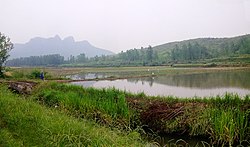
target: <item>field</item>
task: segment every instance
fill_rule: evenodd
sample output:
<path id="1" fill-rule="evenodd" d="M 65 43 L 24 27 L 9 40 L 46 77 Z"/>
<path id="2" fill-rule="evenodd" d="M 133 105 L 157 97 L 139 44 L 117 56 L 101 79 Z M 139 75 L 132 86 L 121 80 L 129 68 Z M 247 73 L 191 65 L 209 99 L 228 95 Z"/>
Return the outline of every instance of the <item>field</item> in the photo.
<path id="1" fill-rule="evenodd" d="M 188 74 L 194 73 L 215 72 L 229 71 L 244 70 L 249 70 L 250 68 L 248 67 L 210 67 L 204 68 L 198 67 L 185 67 L 189 65 L 185 64 L 184 68 L 183 65 L 177 65 L 181 67 L 158 66 L 133 67 L 115 67 L 93 68 L 86 68 L 88 67 L 81 68 L 71 67 L 73 68 L 53 67 L 40 67 L 14 68 L 8 69 L 8 71 L 13 79 L 23 79 L 28 80 L 33 78 L 34 80 L 34 74 L 32 77 L 32 73 L 37 73 L 39 74 L 42 70 L 43 71 L 47 74 L 45 78 L 52 80 L 67 80 L 66 76 L 82 73 L 104 73 L 108 75 L 107 79 L 115 79 L 124 78 L 122 79 L 137 77 L 159 76 L 164 75 Z"/>
<path id="2" fill-rule="evenodd" d="M 75 74 L 81 72 L 108 72 L 112 74 L 120 72 L 116 78 L 134 77 L 136 73 L 140 73 L 139 76 L 152 76 L 152 71 L 157 75 L 188 73 L 212 72 L 242 70 L 248 70 L 244 67 L 232 68 L 181 68 L 159 67 L 119 67 L 115 68 L 41 68 L 50 74 L 52 79 L 57 79 L 43 82 L 31 76 L 34 71 L 39 71 L 42 69 L 22 68 L 10 69 L 11 74 L 15 76 L 15 72 L 22 73 L 22 80 L 28 80 L 23 83 L 28 83 L 32 81 L 36 83 L 31 93 L 27 94 L 14 94 L 9 90 L 5 84 L 1 84 L 0 99 L 0 119 L 1 134 L 0 146 L 31 146 L 33 145 L 44 146 L 44 140 L 48 140 L 47 145 L 63 146 L 68 145 L 98 146 L 102 145 L 109 146 L 135 146 L 158 145 L 172 145 L 176 146 L 182 144 L 189 146 L 189 140 L 162 141 L 163 136 L 182 136 L 185 138 L 200 138 L 194 145 L 206 146 L 206 144 L 224 146 L 249 145 L 250 135 L 250 101 L 249 96 L 241 97 L 237 95 L 227 94 L 223 96 L 200 98 L 196 97 L 194 98 L 182 99 L 175 97 L 151 97 L 147 96 L 143 93 L 137 94 L 133 94 L 113 89 L 103 89 L 85 88 L 68 84 L 57 83 L 58 78 L 64 79 L 66 75 Z M 8 81 L 15 82 L 18 77 L 9 77 Z M 208 138 L 205 141 L 201 138 Z"/>

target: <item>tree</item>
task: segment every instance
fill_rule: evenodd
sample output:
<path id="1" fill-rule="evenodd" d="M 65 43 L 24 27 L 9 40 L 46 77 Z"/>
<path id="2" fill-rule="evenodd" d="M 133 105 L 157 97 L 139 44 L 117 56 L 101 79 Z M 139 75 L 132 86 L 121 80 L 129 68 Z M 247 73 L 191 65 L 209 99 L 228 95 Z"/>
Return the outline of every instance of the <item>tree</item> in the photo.
<path id="1" fill-rule="evenodd" d="M 77 56 L 77 62 L 80 63 L 85 63 L 87 60 L 86 55 L 83 53 Z"/>
<path id="2" fill-rule="evenodd" d="M 9 56 L 9 51 L 13 49 L 13 43 L 9 40 L 11 39 L 0 32 L 0 77 L 3 77 L 3 66 Z"/>
<path id="3" fill-rule="evenodd" d="M 148 49 L 147 50 L 147 61 L 152 62 L 153 58 L 153 50 L 151 46 L 149 45 Z"/>

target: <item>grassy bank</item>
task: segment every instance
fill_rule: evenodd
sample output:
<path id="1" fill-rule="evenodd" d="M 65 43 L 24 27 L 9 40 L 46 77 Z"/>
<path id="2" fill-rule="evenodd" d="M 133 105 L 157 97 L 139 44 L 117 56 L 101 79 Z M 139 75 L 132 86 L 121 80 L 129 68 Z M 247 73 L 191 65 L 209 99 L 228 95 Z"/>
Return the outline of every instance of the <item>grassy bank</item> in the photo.
<path id="1" fill-rule="evenodd" d="M 6 86 L 0 85 L 0 146 L 103 146 L 101 145 L 109 146 L 145 146 L 144 142 L 140 138 L 138 133 L 134 132 L 126 133 L 122 131 L 115 129 L 111 130 L 111 129 L 100 126 L 93 122 L 82 119 L 78 119 L 67 115 L 58 109 L 46 107 L 35 102 L 22 96 L 15 95 L 8 90 Z"/>
<path id="2" fill-rule="evenodd" d="M 241 98 L 236 95 L 227 94 L 222 97 L 196 98 L 183 99 L 171 97 L 149 97 L 143 94 L 132 94 L 114 89 L 102 89 L 84 88 L 79 86 L 49 82 L 43 82 L 38 84 L 31 95 L 22 96 L 18 96 L 11 93 L 3 86 L 1 86 L 0 93 L 1 98 L 0 103 L 1 133 L 3 140 L 0 141 L 6 144 L 11 143 L 33 145 L 37 142 L 42 144 L 43 140 L 49 140 L 48 143 L 59 145 L 82 143 L 85 145 L 99 145 L 103 144 L 107 145 L 111 144 L 116 146 L 133 145 L 138 146 L 142 145 L 141 137 L 137 132 L 142 132 L 164 134 L 191 137 L 202 137 L 209 138 L 208 142 L 212 145 L 224 145 L 228 146 L 241 145 L 249 145 L 250 135 L 250 100 L 249 96 Z M 114 143 L 113 140 L 119 140 Z M 36 137 L 32 138 L 38 133 Z M 120 136 L 125 135 L 125 137 Z"/>
<path id="3" fill-rule="evenodd" d="M 65 84 L 51 83 L 44 83 L 34 92 L 33 99 L 38 102 L 49 107 L 59 109 L 69 115 L 79 118 L 84 118 L 94 120 L 99 123 L 114 128 L 119 128 L 127 131 L 131 131 L 136 128 L 142 127 L 146 130 L 151 130 L 157 133 L 166 134 L 184 135 L 192 137 L 204 136 L 209 138 L 211 144 L 222 145 L 245 144 L 250 144 L 246 141 L 250 139 L 250 126 L 249 122 L 250 118 L 250 100 L 248 96 L 241 98 L 236 95 L 227 94 L 223 97 L 216 97 L 200 99 L 199 98 L 181 99 L 169 97 L 162 98 L 158 97 L 148 97 L 143 94 L 134 95 L 113 89 L 102 89 L 84 88 L 77 86 Z"/>
<path id="4" fill-rule="evenodd" d="M 49 107 L 55 107 L 58 109 L 64 110 L 65 113 L 75 116 L 79 118 L 83 118 L 92 119 L 98 122 L 106 124 L 110 126 L 124 125 L 120 127 L 124 128 L 129 125 L 130 118 L 132 113 L 127 104 L 125 98 L 125 94 L 117 90 L 113 89 L 109 89 L 97 90 L 93 88 L 89 88 L 85 89 L 79 86 L 70 85 L 53 83 L 44 83 L 36 89 L 32 98 L 36 101 L 40 102 L 40 103 Z M 116 123 L 119 122 L 119 124 Z"/>

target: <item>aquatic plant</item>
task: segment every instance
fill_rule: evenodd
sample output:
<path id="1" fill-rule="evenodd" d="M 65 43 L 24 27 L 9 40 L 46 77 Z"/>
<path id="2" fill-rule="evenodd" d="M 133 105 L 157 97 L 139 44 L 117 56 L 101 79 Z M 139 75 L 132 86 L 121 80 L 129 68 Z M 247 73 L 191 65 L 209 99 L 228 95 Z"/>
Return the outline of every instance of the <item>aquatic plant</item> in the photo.
<path id="1" fill-rule="evenodd" d="M 100 90 L 92 88 L 83 88 L 78 86 L 66 84 L 48 83 L 44 83 L 46 84 L 37 89 L 35 98 L 46 105 L 52 107 L 57 107 L 64 110 L 68 113 L 72 114 L 77 117 L 90 118 L 100 122 L 105 123 L 112 125 L 112 123 L 116 123 L 116 120 L 118 120 L 127 126 L 129 122 L 130 112 L 129 108 L 125 99 L 125 94 L 122 92 L 113 88 L 107 89 L 102 89 Z"/>

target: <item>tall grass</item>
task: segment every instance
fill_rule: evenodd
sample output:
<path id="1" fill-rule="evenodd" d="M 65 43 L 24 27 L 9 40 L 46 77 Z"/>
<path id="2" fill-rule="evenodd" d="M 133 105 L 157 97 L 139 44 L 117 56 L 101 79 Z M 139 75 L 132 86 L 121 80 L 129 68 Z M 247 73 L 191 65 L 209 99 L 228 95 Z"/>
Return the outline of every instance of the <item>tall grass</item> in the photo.
<path id="1" fill-rule="evenodd" d="M 212 134 L 211 136 L 216 143 L 223 144 L 227 144 L 230 146 L 232 146 L 234 142 L 236 142 L 240 143 L 249 139 L 249 129 L 248 114 L 244 114 L 244 113 L 237 109 L 229 109 L 225 110 L 217 109 L 213 109 L 212 111 L 211 109 L 212 123 Z"/>
<path id="2" fill-rule="evenodd" d="M 155 122 L 156 128 L 161 128 L 166 133 L 185 133 L 191 136 L 210 136 L 213 144 L 227 145 L 231 146 L 236 143 L 239 144 L 250 139 L 250 125 L 248 121 L 250 120 L 250 109 L 249 111 L 250 102 L 249 97 L 241 98 L 237 95 L 229 94 L 225 94 L 222 98 L 222 96 L 201 99 L 197 98 L 193 99 L 181 99 L 170 97 L 163 100 L 164 103 L 168 103 L 171 105 L 179 104 L 183 105 L 182 114 L 172 119 L 168 120 L 161 119 L 159 120 L 151 120 Z M 146 110 L 148 104 L 160 98 L 154 98 L 152 99 L 142 94 L 140 96 L 122 92 L 113 88 L 111 89 L 105 89 L 83 88 L 79 86 L 66 84 L 50 83 L 46 83 L 35 91 L 35 98 L 46 105 L 52 107 L 56 107 L 71 115 L 73 114 L 75 117 L 88 118 L 92 119 L 110 126 L 115 126 L 124 125 L 121 127 L 129 127 L 131 121 L 140 118 L 140 113 Z M 143 102 L 147 104 L 141 104 L 143 111 L 132 110 L 128 105 L 126 101 L 126 97 L 135 98 L 144 98 Z M 148 125 L 146 124 L 142 124 L 143 120 L 139 120 L 138 124 L 143 125 Z"/>
<path id="3" fill-rule="evenodd" d="M 216 145 L 220 145 L 233 146 L 237 144 L 243 144 L 250 140 L 250 101 L 249 96 L 242 98 L 237 95 L 229 94 L 222 96 L 201 99 L 197 98 L 189 99 L 181 99 L 170 97 L 160 101 L 160 97 L 148 97 L 143 94 L 134 95 L 130 93 L 125 93 L 114 88 L 108 89 L 103 89 L 85 88 L 78 86 L 66 84 L 53 83 L 49 82 L 44 82 L 38 86 L 31 96 L 32 100 L 38 101 L 41 104 L 46 105 L 49 109 L 58 110 L 63 113 L 76 118 L 86 118 L 106 125 L 105 126 L 115 127 L 128 129 L 130 133 L 132 131 L 129 125 L 135 125 L 133 123 L 138 123 L 136 125 L 149 125 L 144 123 L 140 116 L 143 112 L 148 111 L 149 106 L 155 102 L 159 104 L 167 103 L 168 107 L 164 107 L 167 111 L 161 109 L 157 109 L 161 112 L 167 112 L 177 114 L 176 110 L 180 110 L 177 116 L 170 119 L 165 119 L 158 116 L 159 120 L 150 120 L 155 122 L 153 127 L 149 129 L 159 128 L 166 133 L 184 133 L 190 136 L 210 136 L 211 144 Z M 130 107 L 126 101 L 126 98 L 134 99 L 137 104 L 136 108 Z M 10 136 L 11 132 L 8 130 L 3 130 L 2 137 Z M 52 140 L 59 140 L 66 137 L 61 135 L 57 136 L 56 134 Z M 9 140 L 14 140 L 16 137 L 9 137 Z M 32 118 L 32 122 L 37 122 L 36 119 Z M 0 121 L 0 126 L 5 123 Z M 166 108 L 174 108 L 170 111 Z M 48 132 L 51 136 L 50 129 Z M 166 115 L 161 113 L 167 118 Z M 0 119 L 2 116 L 0 113 Z M 18 140 L 13 142 L 19 142 Z"/>
<path id="4" fill-rule="evenodd" d="M 145 146 L 145 145 L 136 132 L 126 133 L 115 129 L 111 130 L 107 128 L 99 126 L 93 122 L 68 116 L 61 112 L 57 110 L 42 106 L 32 101 L 13 94 L 7 90 L 7 86 L 0 85 L 0 146 Z"/>
<path id="5" fill-rule="evenodd" d="M 114 123 L 121 122 L 119 123 L 126 126 L 122 127 L 127 127 L 129 123 L 130 117 L 130 112 L 129 108 L 125 99 L 125 95 L 124 93 L 114 89 L 115 88 L 109 89 L 103 89 L 99 90 L 91 88 L 86 89 L 79 86 L 71 85 L 67 84 L 49 83 L 45 83 L 45 85 L 41 85 L 41 87 L 36 90 L 36 93 L 34 98 L 38 100 L 48 106 L 53 107 L 64 110 L 68 113 L 72 114 L 77 117 L 88 118 L 94 119 L 97 121 L 111 125 Z"/>
<path id="6" fill-rule="evenodd" d="M 249 122 L 250 118 L 249 108 L 250 104 L 249 97 L 247 96 L 243 99 L 241 99 L 238 95 L 226 94 L 225 94 L 224 98 L 216 97 L 218 98 L 212 99 L 211 98 L 212 105 L 210 110 L 211 122 L 212 126 L 211 131 L 211 136 L 216 143 L 222 144 L 226 144 L 232 147 L 234 143 L 238 143 L 241 144 L 241 143 L 250 139 L 250 126 Z"/>
<path id="7" fill-rule="evenodd" d="M 250 128 L 250 105 L 249 96 L 241 97 L 235 94 L 230 94 L 228 93 L 223 96 L 212 97 L 208 98 L 193 98 L 181 99 L 170 97 L 165 98 L 162 102 L 168 104 L 168 107 L 174 106 L 180 106 L 170 112 L 169 109 L 162 109 L 159 104 L 157 111 L 162 112 L 175 113 L 175 111 L 182 107 L 182 113 L 171 119 L 166 119 L 163 117 L 156 120 L 152 120 L 148 123 L 144 125 L 148 125 L 155 131 L 160 132 L 162 131 L 167 134 L 185 134 L 191 137 L 194 136 L 209 137 L 212 145 L 228 146 L 243 145 L 250 145 Z M 155 126 L 152 126 L 152 121 Z M 149 109 L 145 111 L 152 111 Z"/>
<path id="8" fill-rule="evenodd" d="M 40 79 L 40 75 L 42 70 L 44 73 L 45 78 L 48 79 L 52 79 L 57 78 L 55 79 L 60 79 L 60 77 L 55 77 L 51 75 L 51 74 L 46 71 L 43 70 L 45 69 L 39 69 L 31 68 L 27 70 L 23 69 L 19 68 L 21 69 L 17 68 L 19 69 L 10 69 L 9 71 L 10 75 L 7 76 L 7 78 L 12 79 L 27 80 L 34 79 L 32 80 L 36 79 Z"/>

